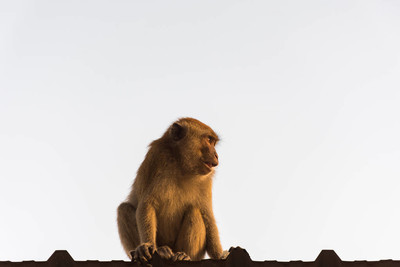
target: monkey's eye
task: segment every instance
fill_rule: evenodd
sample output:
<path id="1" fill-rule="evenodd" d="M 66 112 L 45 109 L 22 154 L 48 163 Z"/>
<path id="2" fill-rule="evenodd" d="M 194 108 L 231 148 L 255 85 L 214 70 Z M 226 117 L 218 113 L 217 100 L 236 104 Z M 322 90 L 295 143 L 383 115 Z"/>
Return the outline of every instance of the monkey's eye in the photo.
<path id="1" fill-rule="evenodd" d="M 209 136 L 207 137 L 207 141 L 211 144 L 213 141 L 214 140 L 213 137 Z"/>

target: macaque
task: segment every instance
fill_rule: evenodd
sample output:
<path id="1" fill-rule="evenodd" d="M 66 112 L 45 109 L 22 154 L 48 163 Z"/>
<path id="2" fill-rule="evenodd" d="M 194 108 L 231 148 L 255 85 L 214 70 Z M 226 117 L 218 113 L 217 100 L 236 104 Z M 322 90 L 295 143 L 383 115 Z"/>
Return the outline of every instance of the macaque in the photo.
<path id="1" fill-rule="evenodd" d="M 222 249 L 212 207 L 212 181 L 215 170 L 214 169 L 218 164 L 218 156 L 215 147 L 219 139 L 216 133 L 207 125 L 193 118 L 182 118 L 172 124 L 167 130 L 162 137 L 152 142 L 145 158 L 138 170 L 131 191 L 126 200 L 118 207 L 117 214 L 118 229 L 120 238 L 125 251 L 131 259 L 144 263 L 149 263 L 155 250 L 163 258 L 173 260 L 201 260 L 207 252 L 211 259 L 219 259 L 224 258 L 228 255 Z"/>

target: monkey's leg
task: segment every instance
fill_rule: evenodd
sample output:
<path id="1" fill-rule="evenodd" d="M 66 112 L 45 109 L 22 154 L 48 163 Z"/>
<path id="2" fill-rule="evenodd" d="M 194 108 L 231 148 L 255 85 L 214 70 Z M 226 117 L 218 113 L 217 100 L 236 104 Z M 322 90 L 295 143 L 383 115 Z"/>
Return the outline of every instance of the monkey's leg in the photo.
<path id="1" fill-rule="evenodd" d="M 175 243 L 174 250 L 176 252 L 184 252 L 190 256 L 191 260 L 200 260 L 204 257 L 206 249 L 206 231 L 204 222 L 201 214 L 199 209 L 191 208 L 185 213 L 179 234 Z"/>
<path id="2" fill-rule="evenodd" d="M 118 207 L 117 212 L 117 217 L 118 229 L 121 242 L 128 257 L 132 259 L 131 251 L 134 251 L 139 244 L 140 240 L 137 228 L 136 219 L 136 208 L 129 203 L 125 202 Z"/>

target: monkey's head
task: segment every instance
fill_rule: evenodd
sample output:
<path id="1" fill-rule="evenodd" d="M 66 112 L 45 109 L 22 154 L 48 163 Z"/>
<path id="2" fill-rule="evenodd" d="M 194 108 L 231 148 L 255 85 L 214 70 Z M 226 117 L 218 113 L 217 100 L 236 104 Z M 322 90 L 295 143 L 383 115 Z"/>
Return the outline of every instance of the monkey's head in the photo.
<path id="1" fill-rule="evenodd" d="M 218 164 L 218 155 L 216 151 L 215 146 L 219 139 L 217 134 L 207 125 L 193 118 L 181 118 L 170 126 L 167 132 L 170 142 L 183 171 L 187 173 L 198 175 L 206 175 L 213 171 Z"/>

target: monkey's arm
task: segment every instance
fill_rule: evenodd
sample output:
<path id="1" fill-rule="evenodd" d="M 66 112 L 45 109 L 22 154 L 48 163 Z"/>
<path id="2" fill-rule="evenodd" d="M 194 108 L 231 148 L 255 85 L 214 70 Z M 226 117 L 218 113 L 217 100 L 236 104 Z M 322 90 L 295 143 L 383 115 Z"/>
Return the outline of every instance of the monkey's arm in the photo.
<path id="1" fill-rule="evenodd" d="M 156 249 L 156 243 L 155 245 L 156 235 L 156 219 L 155 210 L 153 206 L 145 202 L 141 202 L 138 206 L 136 213 L 136 221 L 138 229 L 140 241 L 140 245 L 135 249 L 132 255 L 133 259 L 142 263 L 142 264 L 146 264 L 152 257 Z"/>
<path id="2" fill-rule="evenodd" d="M 216 225 L 215 219 L 213 213 L 211 209 L 206 209 L 208 210 L 203 211 L 203 217 L 206 228 L 206 249 L 209 256 L 213 259 L 219 259 L 223 256 L 223 252 L 219 237 L 218 229 Z"/>
<path id="3" fill-rule="evenodd" d="M 157 227 L 156 214 L 154 207 L 150 203 L 142 202 L 138 205 L 136 218 L 140 239 L 140 243 L 149 243 L 155 246 L 156 244 L 156 231 Z"/>

